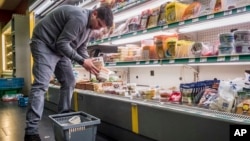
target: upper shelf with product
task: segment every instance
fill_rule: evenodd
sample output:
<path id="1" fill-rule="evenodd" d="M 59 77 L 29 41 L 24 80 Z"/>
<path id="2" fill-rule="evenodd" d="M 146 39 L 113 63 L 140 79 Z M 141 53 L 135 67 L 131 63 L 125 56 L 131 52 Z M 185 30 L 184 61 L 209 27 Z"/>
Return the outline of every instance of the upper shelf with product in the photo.
<path id="1" fill-rule="evenodd" d="M 196 2 L 189 4 L 185 4 L 178 2 L 169 2 L 162 4 L 156 8 L 141 11 L 141 15 L 133 16 L 129 18 L 123 23 L 118 26 L 111 32 L 106 31 L 98 32 L 94 32 L 89 43 L 89 47 L 100 44 L 121 44 L 138 41 L 145 39 L 153 38 L 154 35 L 166 34 L 181 33 L 191 32 L 213 28 L 241 23 L 249 22 L 250 9 L 249 0 L 244 3 L 246 5 L 236 3 L 226 8 L 226 3 L 222 4 L 220 8 L 215 4 L 211 4 L 212 0 L 206 3 L 199 2 L 201 3 Z M 128 16 L 130 11 L 134 14 L 138 12 L 140 5 L 144 6 L 150 2 L 146 2 L 135 6 L 132 8 L 138 9 L 137 12 L 133 12 L 132 10 L 124 11 Z M 124 13 L 119 11 L 120 15 L 115 14 L 115 22 L 120 21 L 120 17 L 124 17 L 120 13 Z M 214 5 L 213 8 L 209 5 Z M 149 4 L 148 7 L 152 7 Z M 229 21 L 227 20 L 232 19 Z"/>

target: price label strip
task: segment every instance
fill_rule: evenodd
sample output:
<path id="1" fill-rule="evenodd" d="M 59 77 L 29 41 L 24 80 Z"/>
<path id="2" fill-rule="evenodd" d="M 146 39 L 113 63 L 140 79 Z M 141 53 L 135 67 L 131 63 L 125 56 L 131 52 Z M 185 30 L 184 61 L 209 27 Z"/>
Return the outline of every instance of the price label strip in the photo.
<path id="1" fill-rule="evenodd" d="M 138 61 L 137 60 L 136 65 L 140 65 L 140 61 Z"/>
<path id="2" fill-rule="evenodd" d="M 196 19 L 192 19 L 193 24 L 194 22 L 198 22 L 199 20 L 199 18 L 194 18 Z"/>
<path id="3" fill-rule="evenodd" d="M 224 62 L 225 61 L 225 57 L 223 56 L 217 58 L 217 62 Z"/>
<path id="4" fill-rule="evenodd" d="M 214 18 L 214 14 L 210 14 L 212 15 L 208 15 L 207 18 L 208 19 L 213 19 Z"/>
<path id="5" fill-rule="evenodd" d="M 232 14 L 232 10 L 229 10 L 224 12 L 224 16 L 231 15 Z"/>
<path id="6" fill-rule="evenodd" d="M 109 66 L 116 66 L 116 62 L 111 62 L 113 63 L 109 63 Z"/>
<path id="7" fill-rule="evenodd" d="M 175 63 L 175 60 L 174 59 L 170 59 L 169 62 L 171 64 Z"/>
<path id="8" fill-rule="evenodd" d="M 203 62 L 201 63 L 207 62 L 207 58 L 200 58 L 200 62 Z"/>
<path id="9" fill-rule="evenodd" d="M 159 62 L 160 61 L 156 60 L 152 63 L 154 64 L 158 64 Z"/>
<path id="10" fill-rule="evenodd" d="M 189 63 L 194 63 L 195 62 L 195 58 L 190 58 L 189 61 Z"/>
<path id="11" fill-rule="evenodd" d="M 146 61 L 145 63 L 146 65 L 150 64 L 150 61 Z"/>
<path id="12" fill-rule="evenodd" d="M 237 9 L 237 13 L 245 12 L 246 11 L 246 7 L 242 7 Z"/>
<path id="13" fill-rule="evenodd" d="M 235 61 L 239 61 L 239 56 L 231 56 L 230 59 L 231 62 Z"/>

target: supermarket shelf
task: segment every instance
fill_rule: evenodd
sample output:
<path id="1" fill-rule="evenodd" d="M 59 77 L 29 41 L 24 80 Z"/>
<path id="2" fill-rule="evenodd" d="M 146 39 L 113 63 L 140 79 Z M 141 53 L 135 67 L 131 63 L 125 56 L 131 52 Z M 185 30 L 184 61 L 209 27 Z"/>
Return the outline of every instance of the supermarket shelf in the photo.
<path id="1" fill-rule="evenodd" d="M 99 97 L 103 97 L 119 101 L 127 102 L 131 103 L 131 104 L 148 106 L 148 107 L 160 109 L 167 110 L 184 114 L 193 115 L 191 116 L 196 116 L 204 118 L 208 118 L 217 120 L 230 122 L 238 124 L 250 124 L 250 117 L 245 115 L 241 115 L 232 113 L 223 112 L 212 110 L 201 108 L 193 106 L 190 106 L 178 104 L 174 104 L 166 102 L 161 102 L 157 101 L 149 100 L 138 99 L 120 96 L 109 94 L 99 94 L 95 92 L 91 91 L 83 90 L 76 89 L 75 91 L 82 94 L 91 95 Z"/>
<path id="2" fill-rule="evenodd" d="M 212 20 L 223 20 L 223 18 L 232 16 L 236 17 L 241 15 L 244 13 L 249 13 L 250 11 L 250 5 L 249 5 L 247 6 L 246 6 L 230 10 L 226 11 L 224 11 L 208 15 L 202 16 L 196 18 L 190 19 L 183 21 L 172 23 L 167 25 L 159 26 L 151 28 L 145 30 L 141 30 L 124 34 L 116 36 L 114 36 L 91 42 L 88 45 L 89 47 L 105 43 L 112 43 L 112 41 L 116 41 L 130 37 L 137 37 L 150 33 L 156 33 L 160 31 L 167 31 L 175 33 L 178 31 L 178 28 L 189 25 L 200 23 L 204 23 L 209 22 Z M 228 24 L 226 23 L 221 22 L 221 26 L 223 26 L 223 24 Z"/>
<path id="3" fill-rule="evenodd" d="M 148 1 L 149 0 L 136 0 L 134 1 L 133 1 L 125 5 L 119 6 L 115 8 L 112 9 L 114 15 L 115 14 L 121 12 L 128 9 L 139 5 Z"/>
<path id="4" fill-rule="evenodd" d="M 245 54 L 241 55 L 234 55 L 216 56 L 207 57 L 193 58 L 182 58 L 157 60 L 139 61 L 121 62 L 109 62 L 105 63 L 105 66 L 110 67 L 134 67 L 149 66 L 147 65 L 154 66 L 164 65 L 185 64 L 196 64 L 198 65 L 202 63 L 203 64 L 212 64 L 217 63 L 215 64 L 224 63 L 228 63 L 226 64 L 235 63 L 239 63 L 237 64 L 245 63 L 249 63 L 250 61 L 250 54 Z"/>

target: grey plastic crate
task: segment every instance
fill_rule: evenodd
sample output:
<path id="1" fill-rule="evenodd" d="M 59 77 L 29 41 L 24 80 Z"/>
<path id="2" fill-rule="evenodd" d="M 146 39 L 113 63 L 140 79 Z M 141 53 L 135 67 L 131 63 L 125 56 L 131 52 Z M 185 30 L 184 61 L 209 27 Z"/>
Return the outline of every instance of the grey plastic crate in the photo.
<path id="1" fill-rule="evenodd" d="M 82 112 L 71 112 L 73 113 L 58 114 L 54 115 L 50 115 L 49 117 L 52 121 L 53 128 L 56 141 L 95 141 L 97 129 L 97 124 L 100 124 L 100 119 L 97 118 L 89 114 Z M 76 124 L 72 124 L 68 122 L 69 119 L 73 117 L 74 116 L 80 116 L 81 122 L 82 123 Z"/>

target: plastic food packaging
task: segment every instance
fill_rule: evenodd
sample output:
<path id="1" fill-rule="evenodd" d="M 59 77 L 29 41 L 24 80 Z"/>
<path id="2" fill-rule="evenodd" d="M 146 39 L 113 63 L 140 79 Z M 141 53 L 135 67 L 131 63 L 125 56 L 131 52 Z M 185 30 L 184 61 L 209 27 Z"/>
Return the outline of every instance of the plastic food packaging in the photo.
<path id="1" fill-rule="evenodd" d="M 182 20 L 184 20 L 197 17 L 199 16 L 201 8 L 201 4 L 198 2 L 194 2 L 190 4 L 185 10 L 182 16 Z"/>
<path id="2" fill-rule="evenodd" d="M 101 69 L 104 65 L 104 61 L 103 57 L 94 57 L 96 58 L 92 58 L 94 59 L 93 64 L 99 69 Z"/>
<path id="3" fill-rule="evenodd" d="M 168 6 L 165 7 L 166 11 L 166 16 L 167 22 L 168 24 L 180 21 L 185 10 L 188 6 L 188 4 L 181 3 L 176 1 L 175 1 L 173 2 L 172 2 L 166 5 Z"/>
<path id="4" fill-rule="evenodd" d="M 112 72 L 106 68 L 102 67 L 100 70 L 99 74 L 97 75 L 97 79 L 102 82 L 109 80 L 109 76 Z"/>

